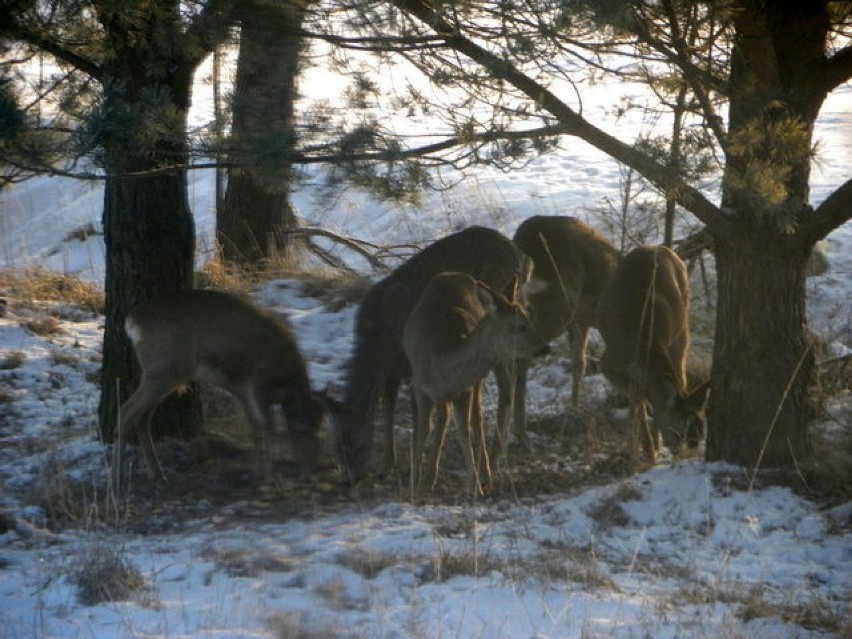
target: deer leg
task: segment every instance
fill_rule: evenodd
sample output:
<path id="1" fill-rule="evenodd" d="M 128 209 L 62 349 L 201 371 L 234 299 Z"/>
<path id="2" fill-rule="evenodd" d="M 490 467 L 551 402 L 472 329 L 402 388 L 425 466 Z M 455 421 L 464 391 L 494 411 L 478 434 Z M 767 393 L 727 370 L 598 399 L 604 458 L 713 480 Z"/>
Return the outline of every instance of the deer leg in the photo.
<path id="1" fill-rule="evenodd" d="M 638 451 L 640 447 L 640 434 L 642 429 L 640 412 L 644 410 L 644 405 L 641 401 L 637 402 L 633 401 L 630 407 L 630 448 L 629 455 L 631 471 L 635 471 L 638 467 Z"/>
<path id="2" fill-rule="evenodd" d="M 482 382 L 472 388 L 470 395 L 468 412 L 470 425 L 476 440 L 475 444 L 476 446 L 477 464 L 480 476 L 485 478 L 485 482 L 489 488 L 493 485 L 493 481 L 490 463 L 485 429 L 481 411 L 481 404 Z"/>
<path id="3" fill-rule="evenodd" d="M 528 442 L 525 426 L 525 414 L 519 417 L 517 413 L 518 407 L 517 388 L 521 383 L 525 384 L 525 379 L 526 368 L 518 361 L 500 363 L 494 370 L 495 377 L 498 389 L 498 401 L 497 424 L 491 449 L 491 457 L 495 459 L 501 459 L 507 454 L 509 433 L 513 416 L 516 435 L 528 449 Z M 522 383 L 516 376 L 524 374 Z"/>
<path id="4" fill-rule="evenodd" d="M 168 381 L 159 381 L 158 376 L 143 373 L 140 385 L 120 409 L 121 417 L 116 435 L 115 448 L 118 457 L 113 464 L 113 479 L 119 482 L 122 469 L 121 450 L 132 434 L 137 436 L 150 478 L 161 483 L 166 483 L 166 476 L 160 463 L 152 439 L 150 420 L 156 408 L 178 385 Z"/>
<path id="5" fill-rule="evenodd" d="M 471 391 L 467 390 L 453 401 L 453 417 L 457 438 L 464 457 L 469 476 L 469 489 L 476 494 L 483 494 L 482 484 L 480 479 L 477 461 L 478 455 L 473 452 L 473 440 L 477 438 L 472 433 L 472 426 L 470 422 L 470 401 Z"/>
<path id="6" fill-rule="evenodd" d="M 529 364 L 529 360 L 519 360 L 513 363 L 515 367 L 514 374 L 512 394 L 513 418 L 515 434 L 523 448 L 528 452 L 532 450 L 527 431 L 526 399 L 527 379 Z M 508 447 L 508 440 L 506 444 Z"/>
<path id="7" fill-rule="evenodd" d="M 415 394 L 417 409 L 417 417 L 412 434 L 411 443 L 410 479 L 412 495 L 419 490 L 422 474 L 422 459 L 427 439 L 431 429 L 433 406 L 432 399 L 425 393 L 418 390 Z"/>
<path id="8" fill-rule="evenodd" d="M 571 400 L 573 408 L 579 408 L 581 386 L 586 370 L 586 351 L 589 327 L 578 323 L 572 341 L 573 372 L 572 373 L 572 391 Z"/>
<path id="9" fill-rule="evenodd" d="M 397 379 L 387 381 L 382 390 L 384 441 L 384 447 L 383 462 L 382 466 L 384 474 L 388 475 L 396 471 L 397 465 L 397 456 L 395 447 L 394 428 L 394 424 L 396 401 L 400 383 Z"/>
<path id="10" fill-rule="evenodd" d="M 435 427 L 431 437 L 432 441 L 432 447 L 427 470 L 427 476 L 424 482 L 429 485 L 431 489 L 434 489 L 437 482 L 440 460 L 450 417 L 447 402 L 440 402 L 435 409 Z"/>
<path id="11" fill-rule="evenodd" d="M 262 397 L 257 389 L 250 385 L 234 393 L 241 405 L 250 424 L 253 439 L 254 473 L 265 481 L 271 481 L 273 474 L 272 456 L 270 448 L 272 444 L 273 419 L 268 398 Z"/>
<path id="12" fill-rule="evenodd" d="M 633 419 L 634 424 L 631 448 L 631 459 L 634 467 L 638 467 L 638 452 L 641 447 L 646 457 L 653 464 L 656 459 L 656 451 L 653 433 L 656 432 L 650 424 L 648 419 L 647 408 L 647 403 L 644 401 L 639 401 L 634 404 L 633 410 L 634 414 Z"/>

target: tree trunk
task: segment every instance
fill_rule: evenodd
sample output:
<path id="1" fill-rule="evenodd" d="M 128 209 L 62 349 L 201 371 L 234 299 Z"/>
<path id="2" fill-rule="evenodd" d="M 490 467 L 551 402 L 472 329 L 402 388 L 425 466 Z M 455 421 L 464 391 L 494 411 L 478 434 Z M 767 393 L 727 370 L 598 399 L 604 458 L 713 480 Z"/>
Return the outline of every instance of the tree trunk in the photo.
<path id="1" fill-rule="evenodd" d="M 292 175 L 292 154 L 296 138 L 293 121 L 296 84 L 302 40 L 298 33 L 305 15 L 306 2 L 273 4 L 257 3 L 245 12 L 242 24 L 233 110 L 232 143 L 235 149 L 231 157 L 241 167 L 230 172 L 227 190 L 222 209 L 217 212 L 217 236 L 224 259 L 230 262 L 256 264 L 274 256 L 284 256 L 291 252 L 292 244 L 281 231 L 298 225 L 289 197 Z"/>
<path id="2" fill-rule="evenodd" d="M 195 242 L 194 222 L 188 205 L 185 170 L 176 170 L 149 177 L 108 177 L 105 191 L 103 221 L 106 250 L 106 325 L 104 339 L 101 399 L 99 411 L 101 437 L 106 442 L 112 441 L 117 423 L 118 407 L 138 385 L 139 373 L 131 345 L 123 329 L 124 319 L 128 311 L 155 296 L 173 290 L 191 288 Z M 200 401 L 195 391 L 173 396 L 161 405 L 151 422 L 154 436 L 165 434 L 187 438 L 197 433 L 201 423 Z"/>
<path id="3" fill-rule="evenodd" d="M 829 85 L 817 72 L 823 59 L 828 20 L 825 11 L 813 11 L 804 3 L 763 3 L 745 0 L 735 17 L 737 35 L 731 58 L 729 126 L 722 203 L 725 217 L 710 228 L 715 240 L 718 277 L 718 308 L 708 428 L 707 458 L 762 468 L 795 469 L 810 456 L 809 425 L 817 414 L 818 402 L 813 392 L 815 356 L 807 325 L 805 283 L 807 258 L 816 240 L 807 228 L 815 213 L 809 205 L 810 164 L 814 124 Z"/>
<path id="4" fill-rule="evenodd" d="M 188 202 L 186 120 L 190 102 L 192 77 L 196 62 L 180 56 L 178 22 L 168 20 L 169 2 L 147 14 L 138 13 L 133 20 L 109 3 L 100 16 L 116 55 L 105 68 L 102 146 L 106 179 L 103 216 L 106 251 L 106 313 L 99 418 L 100 436 L 106 443 L 114 440 L 120 405 L 138 385 L 139 370 L 123 325 L 128 311 L 167 291 L 191 288 L 195 245 L 194 223 Z M 193 390 L 164 402 L 152 420 L 152 433 L 188 437 L 198 432 L 202 421 L 198 394 Z"/>
<path id="5" fill-rule="evenodd" d="M 805 266 L 808 249 L 779 250 L 778 246 L 789 246 L 782 238 L 774 241 L 742 231 L 716 240 L 716 258 L 718 281 L 718 306 L 708 423 L 707 456 L 709 460 L 723 460 L 752 468 L 793 468 L 809 454 L 808 426 L 816 411 L 810 394 L 815 358 L 807 331 L 805 303 Z"/>

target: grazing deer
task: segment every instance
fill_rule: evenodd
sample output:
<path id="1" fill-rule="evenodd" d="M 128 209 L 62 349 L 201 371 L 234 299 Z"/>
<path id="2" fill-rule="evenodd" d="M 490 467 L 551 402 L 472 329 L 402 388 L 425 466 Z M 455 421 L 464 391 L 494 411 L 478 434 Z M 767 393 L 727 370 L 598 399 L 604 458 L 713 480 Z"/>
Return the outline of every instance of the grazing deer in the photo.
<path id="1" fill-rule="evenodd" d="M 586 347 L 589 328 L 597 326 L 597 310 L 599 297 L 607 284 L 620 259 L 619 253 L 607 240 L 593 229 L 576 218 L 565 216 L 533 216 L 519 225 L 512 241 L 533 260 L 533 286 L 527 297 L 528 311 L 534 327 L 544 340 L 549 342 L 566 332 L 571 336 L 573 369 L 572 376 L 572 404 L 578 408 L 582 381 L 586 368 Z M 520 360 L 514 363 L 514 431 L 521 444 L 530 448 L 526 430 L 526 385 L 529 360 Z M 508 416 L 504 416 L 499 442 L 505 448 L 508 432 Z"/>
<path id="2" fill-rule="evenodd" d="M 389 472 L 396 467 L 396 454 L 394 442 L 394 413 L 397 394 L 401 382 L 411 376 L 411 370 L 403 349 L 403 331 L 409 315 L 429 281 L 438 273 L 452 271 L 467 273 L 497 291 L 506 292 L 512 298 L 514 291 L 528 280 L 532 262 L 507 238 L 495 230 L 474 226 L 450 235 L 427 246 L 369 289 L 362 302 L 356 318 L 354 352 L 349 364 L 347 385 L 340 417 L 340 454 L 351 482 L 355 483 L 361 479 L 366 471 L 374 440 L 373 415 L 380 398 L 383 404 L 384 448 L 384 471 Z"/>
<path id="3" fill-rule="evenodd" d="M 432 432 L 433 413 L 437 408 L 438 416 L 429 468 L 429 481 L 435 481 L 442 444 L 451 412 L 470 475 L 471 488 L 479 493 L 483 492 L 483 481 L 490 486 L 491 476 L 481 418 L 476 407 L 481 381 L 495 366 L 508 359 L 529 358 L 549 352 L 548 346 L 535 331 L 522 307 L 507 300 L 466 273 L 449 272 L 437 275 L 431 279 L 406 322 L 403 338 L 404 351 L 411 366 L 417 408 L 412 463 L 412 485 L 415 492 L 420 486 L 422 458 L 428 435 Z"/>
<path id="4" fill-rule="evenodd" d="M 681 259 L 670 249 L 660 246 L 643 246 L 633 250 L 624 257 L 613 274 L 599 302 L 599 327 L 606 345 L 600 364 L 604 373 L 614 386 L 629 396 L 633 402 L 646 456 L 655 461 L 661 433 L 667 447 L 675 454 L 683 443 L 694 448 L 704 433 L 703 411 L 709 389 L 709 384 L 703 384 L 691 392 L 686 389 L 686 363 L 690 339 L 688 320 L 689 286 L 686 269 Z M 647 424 L 646 403 L 652 406 L 654 418 L 652 431 Z M 632 452 L 636 451 L 636 430 Z"/>
<path id="5" fill-rule="evenodd" d="M 138 436 L 149 472 L 154 479 L 165 481 L 165 475 L 154 450 L 150 427 L 152 413 L 165 397 L 194 380 L 210 382 L 227 390 L 239 401 L 251 425 L 258 471 L 267 479 L 271 477 L 270 438 L 274 427 L 272 405 L 281 404 L 297 460 L 304 468 L 313 469 L 317 465 L 320 447 L 318 434 L 322 413 L 321 405 L 311 392 L 306 366 L 290 329 L 283 320 L 232 294 L 214 291 L 192 290 L 173 293 L 156 298 L 145 307 L 129 312 L 124 327 L 132 342 L 142 372 L 139 387 L 121 407 L 116 451 L 134 434 Z M 113 464 L 115 478 L 120 478 L 120 459 Z"/>

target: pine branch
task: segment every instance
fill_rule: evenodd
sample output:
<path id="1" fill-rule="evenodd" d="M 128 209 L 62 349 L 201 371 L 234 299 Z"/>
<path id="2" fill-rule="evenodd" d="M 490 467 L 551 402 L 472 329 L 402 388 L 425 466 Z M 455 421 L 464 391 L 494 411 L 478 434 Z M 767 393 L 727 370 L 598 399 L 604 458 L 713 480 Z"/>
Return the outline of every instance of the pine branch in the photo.
<path id="1" fill-rule="evenodd" d="M 429 26 L 455 50 L 487 69 L 493 76 L 507 82 L 531 99 L 539 108 L 548 112 L 558 120 L 566 133 L 580 138 L 612 157 L 636 170 L 664 191 L 673 193 L 678 202 L 707 224 L 712 226 L 721 222 L 724 214 L 698 190 L 688 184 L 676 174 L 633 147 L 623 142 L 594 126 L 557 97 L 554 93 L 515 67 L 510 61 L 503 59 L 469 39 L 451 25 L 428 3 L 418 0 L 393 0 L 394 5 Z"/>

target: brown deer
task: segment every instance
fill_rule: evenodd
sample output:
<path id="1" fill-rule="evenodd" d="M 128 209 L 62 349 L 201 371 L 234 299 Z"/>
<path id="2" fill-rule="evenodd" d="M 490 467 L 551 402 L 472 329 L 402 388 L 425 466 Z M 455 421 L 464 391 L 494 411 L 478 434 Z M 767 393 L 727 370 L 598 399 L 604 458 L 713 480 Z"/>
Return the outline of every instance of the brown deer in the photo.
<path id="1" fill-rule="evenodd" d="M 445 431 L 451 414 L 470 475 L 471 488 L 481 494 L 484 484 L 491 485 L 491 475 L 482 423 L 477 407 L 482 380 L 494 367 L 506 360 L 532 357 L 549 352 L 548 344 L 535 332 L 523 307 L 507 300 L 466 273 L 449 272 L 437 275 L 431 279 L 406 322 L 403 338 L 404 351 L 411 366 L 417 408 L 412 463 L 412 485 L 415 492 L 420 486 L 422 458 L 428 434 L 432 433 L 433 414 L 437 409 L 438 417 L 428 471 L 430 483 L 435 481 Z"/>
<path id="2" fill-rule="evenodd" d="M 579 407 L 580 390 L 586 367 L 586 347 L 589 328 L 597 326 L 598 301 L 620 259 L 619 253 L 602 235 L 576 218 L 565 216 L 533 216 L 520 224 L 513 238 L 518 247 L 534 260 L 533 276 L 534 284 L 527 297 L 528 311 L 534 327 L 541 337 L 549 342 L 566 332 L 571 336 L 573 369 L 572 378 L 572 405 Z M 513 366 L 514 388 L 514 431 L 520 443 L 528 449 L 529 443 L 526 428 L 526 385 L 529 360 L 518 360 Z M 503 427 L 499 439 L 501 448 L 505 447 L 508 430 L 508 416 L 499 419 Z"/>
<path id="3" fill-rule="evenodd" d="M 166 479 L 152 443 L 150 420 L 155 409 L 165 397 L 195 380 L 210 382 L 229 391 L 240 403 L 251 425 L 258 471 L 267 479 L 271 477 L 270 438 L 274 427 L 272 405 L 281 404 L 297 460 L 304 468 L 313 469 L 317 465 L 320 447 L 318 434 L 322 413 L 321 405 L 311 391 L 305 363 L 290 329 L 283 320 L 235 295 L 219 291 L 191 290 L 160 296 L 141 309 L 131 311 L 126 318 L 125 329 L 132 342 L 142 372 L 139 386 L 121 408 L 116 444 L 117 458 L 113 465 L 114 477 L 118 482 L 121 472 L 120 449 L 132 434 L 138 437 L 150 475 L 161 482 Z"/>
<path id="4" fill-rule="evenodd" d="M 599 301 L 599 327 L 606 345 L 601 362 L 602 371 L 614 386 L 629 396 L 633 402 L 646 456 L 655 461 L 661 433 L 667 447 L 675 454 L 684 443 L 690 447 L 696 446 L 704 432 L 703 411 L 709 389 L 707 383 L 687 393 L 686 364 L 690 340 L 688 320 L 689 286 L 686 268 L 680 258 L 670 249 L 660 246 L 642 246 L 631 251 L 622 259 Z M 653 409 L 653 429 L 648 429 L 646 403 Z M 636 451 L 636 429 L 632 453 Z"/>
<path id="5" fill-rule="evenodd" d="M 427 246 L 369 289 L 362 302 L 356 318 L 354 352 L 349 364 L 347 382 L 339 424 L 340 454 L 351 482 L 358 482 L 365 474 L 373 446 L 374 435 L 373 416 L 380 398 L 383 404 L 384 450 L 384 471 L 388 472 L 396 468 L 396 454 L 394 442 L 394 412 L 399 385 L 412 374 L 403 349 L 403 332 L 408 316 L 432 277 L 447 270 L 467 273 L 494 289 L 513 297 L 519 286 L 528 280 L 532 262 L 511 241 L 496 230 L 475 226 L 450 235 Z"/>

